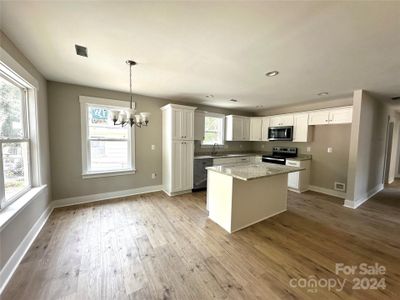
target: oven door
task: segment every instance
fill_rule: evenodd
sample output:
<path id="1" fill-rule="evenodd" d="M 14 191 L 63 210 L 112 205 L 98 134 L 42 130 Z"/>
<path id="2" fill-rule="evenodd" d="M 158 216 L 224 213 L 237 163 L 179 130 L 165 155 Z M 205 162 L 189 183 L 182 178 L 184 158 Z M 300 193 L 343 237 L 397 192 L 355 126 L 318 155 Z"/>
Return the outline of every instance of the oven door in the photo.
<path id="1" fill-rule="evenodd" d="M 293 126 L 287 126 L 283 127 L 269 127 L 268 132 L 268 140 L 272 141 L 276 140 L 285 141 L 292 141 L 293 139 Z"/>
<path id="2" fill-rule="evenodd" d="M 279 158 L 263 156 L 262 158 L 262 162 L 278 164 L 285 165 L 286 163 L 286 159 L 284 158 Z"/>

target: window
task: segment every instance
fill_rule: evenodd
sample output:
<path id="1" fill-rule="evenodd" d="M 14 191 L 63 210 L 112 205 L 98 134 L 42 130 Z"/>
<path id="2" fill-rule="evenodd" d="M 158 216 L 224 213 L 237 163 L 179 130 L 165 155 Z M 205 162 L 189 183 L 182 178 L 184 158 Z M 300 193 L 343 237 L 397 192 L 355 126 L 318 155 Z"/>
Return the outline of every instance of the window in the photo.
<path id="1" fill-rule="evenodd" d="M 111 100 L 107 100 L 89 97 L 80 97 L 82 122 L 82 147 L 83 177 L 94 177 L 134 173 L 134 127 L 127 126 L 123 127 L 114 125 L 110 116 L 111 110 L 119 109 L 124 110 L 129 103 L 123 101 Z"/>
<path id="2" fill-rule="evenodd" d="M 210 113 L 206 113 L 205 116 L 205 133 L 204 137 L 205 137 L 202 143 L 204 145 L 212 145 L 216 144 L 219 145 L 223 145 L 224 143 L 224 124 L 225 116 L 220 114 Z"/>
<path id="3" fill-rule="evenodd" d="M 30 145 L 29 126 L 27 108 L 28 88 L 20 83 L 9 74 L 4 73 L 0 70 L 0 156 L 1 160 L 0 167 L 0 208 L 4 208 L 25 193 L 31 188 L 30 165 Z"/>

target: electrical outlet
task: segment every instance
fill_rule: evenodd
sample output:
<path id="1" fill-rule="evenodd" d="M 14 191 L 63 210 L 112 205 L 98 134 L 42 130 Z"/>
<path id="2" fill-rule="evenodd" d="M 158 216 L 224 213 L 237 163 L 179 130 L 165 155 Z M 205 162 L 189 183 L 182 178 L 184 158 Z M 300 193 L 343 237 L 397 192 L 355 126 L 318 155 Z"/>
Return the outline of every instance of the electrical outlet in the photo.
<path id="1" fill-rule="evenodd" d="M 151 150 L 155 150 L 155 145 L 151 145 Z"/>
<path id="2" fill-rule="evenodd" d="M 328 153 L 332 153 L 333 152 L 333 148 L 332 147 L 328 147 L 327 150 Z"/>
<path id="3" fill-rule="evenodd" d="M 307 147 L 307 152 L 311 152 L 311 147 Z"/>
<path id="4" fill-rule="evenodd" d="M 261 148 L 264 148 L 264 145 L 261 145 Z"/>
<path id="5" fill-rule="evenodd" d="M 156 177 L 156 173 L 152 173 L 152 179 L 155 179 Z"/>
<path id="6" fill-rule="evenodd" d="M 241 149 L 243 146 L 242 144 L 239 145 Z"/>

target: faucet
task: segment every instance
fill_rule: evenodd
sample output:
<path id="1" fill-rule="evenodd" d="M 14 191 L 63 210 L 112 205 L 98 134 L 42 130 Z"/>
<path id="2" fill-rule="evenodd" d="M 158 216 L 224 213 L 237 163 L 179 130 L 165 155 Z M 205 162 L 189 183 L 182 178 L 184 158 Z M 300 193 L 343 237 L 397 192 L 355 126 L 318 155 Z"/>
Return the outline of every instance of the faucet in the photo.
<path id="1" fill-rule="evenodd" d="M 218 143 L 214 143 L 213 147 L 212 148 L 211 155 L 216 155 L 218 151 L 217 144 Z"/>

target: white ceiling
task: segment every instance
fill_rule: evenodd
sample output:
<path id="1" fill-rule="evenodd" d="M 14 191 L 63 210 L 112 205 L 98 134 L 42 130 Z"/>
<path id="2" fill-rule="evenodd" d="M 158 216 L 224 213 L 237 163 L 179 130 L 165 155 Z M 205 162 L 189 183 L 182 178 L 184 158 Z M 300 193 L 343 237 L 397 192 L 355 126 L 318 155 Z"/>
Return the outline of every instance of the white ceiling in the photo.
<path id="1" fill-rule="evenodd" d="M 128 92 L 128 67 L 124 60 L 133 59 L 139 63 L 134 72 L 134 93 L 225 107 L 232 107 L 254 110 L 258 104 L 266 108 L 322 99 L 315 94 L 324 91 L 330 92 L 328 98 L 350 95 L 353 90 L 363 88 L 383 97 L 400 96 L 400 2 L 186 2 L 85 2 L 71 1 L 27 2 L 2 1 L 1 19 L 3 31 L 43 74 L 46 79 Z M 88 47 L 89 58 L 78 57 L 75 53 L 74 44 Z M 269 78 L 263 74 L 272 70 L 281 72 L 277 77 Z M 232 98 L 239 99 L 237 103 L 228 102 Z M 214 99 L 205 98 L 209 94 L 214 94 Z"/>

